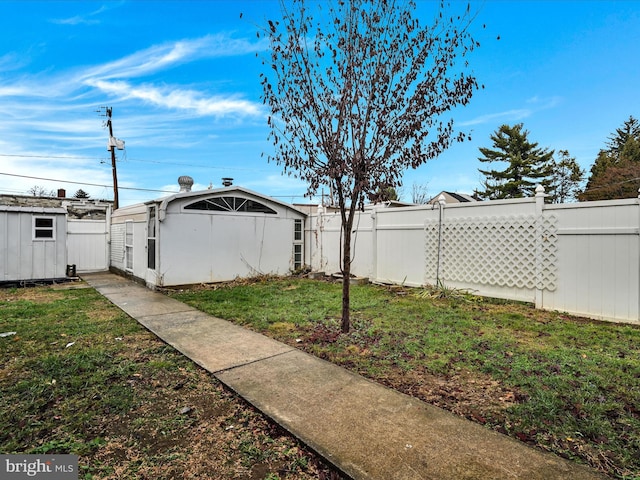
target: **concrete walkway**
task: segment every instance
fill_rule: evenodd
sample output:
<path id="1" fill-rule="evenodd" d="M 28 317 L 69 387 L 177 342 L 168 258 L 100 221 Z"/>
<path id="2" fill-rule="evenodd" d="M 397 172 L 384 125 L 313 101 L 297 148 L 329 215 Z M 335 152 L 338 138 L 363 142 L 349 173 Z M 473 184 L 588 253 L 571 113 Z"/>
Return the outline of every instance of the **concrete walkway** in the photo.
<path id="1" fill-rule="evenodd" d="M 81 276 L 87 283 L 159 337 L 204 368 L 246 400 L 352 478 L 384 480 L 397 479 L 486 479 L 569 480 L 605 478 L 592 470 L 531 448 L 519 442 L 413 398 L 384 387 L 332 364 L 304 353 L 294 348 L 202 312 L 111 273 L 98 273 Z"/>

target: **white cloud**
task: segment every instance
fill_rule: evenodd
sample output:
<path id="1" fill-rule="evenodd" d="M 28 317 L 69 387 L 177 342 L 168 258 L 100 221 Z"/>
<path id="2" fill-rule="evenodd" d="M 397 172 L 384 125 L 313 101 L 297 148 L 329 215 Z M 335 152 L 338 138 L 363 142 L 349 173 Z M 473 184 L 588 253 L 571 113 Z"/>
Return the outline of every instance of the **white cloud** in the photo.
<path id="1" fill-rule="evenodd" d="M 123 81 L 87 80 L 88 84 L 106 93 L 119 97 L 120 100 L 133 98 L 145 101 L 164 108 L 190 110 L 202 116 L 223 116 L 231 114 L 250 115 L 257 115 L 261 113 L 261 109 L 259 105 L 253 102 L 237 98 L 216 96 L 206 97 L 200 92 L 194 90 L 166 87 L 157 87 L 150 85 L 141 85 L 135 86 Z"/>
<path id="2" fill-rule="evenodd" d="M 69 193 L 81 188 L 95 198 L 112 198 L 110 187 L 112 181 L 106 142 L 108 134 L 102 126 L 103 120 L 95 110 L 106 102 L 116 107 L 115 137 L 124 139 L 133 159 L 149 147 L 156 148 L 161 143 L 173 150 L 199 147 L 207 137 L 219 135 L 211 132 L 212 122 L 202 122 L 200 118 L 224 119 L 224 128 L 230 127 L 229 118 L 241 120 L 260 118 L 263 106 L 232 92 L 228 93 L 195 88 L 191 85 L 139 83 L 140 76 L 161 74 L 168 69 L 201 59 L 222 56 L 242 55 L 262 48 L 261 44 L 242 39 L 234 39 L 224 33 L 151 47 L 102 65 L 20 75 L 8 70 L 12 58 L 10 54 L 0 57 L 0 73 L 6 67 L 0 82 L 0 113 L 7 121 L 0 123 L 0 171 L 19 176 L 1 176 L 3 192 L 24 193 L 36 184 L 48 189 L 66 188 Z M 163 193 L 121 190 L 121 202 L 129 203 L 159 197 Z M 125 168 L 120 174 L 120 187 L 134 187 L 144 182 L 139 178 L 127 178 Z M 67 184 L 63 181 L 84 181 L 105 186 Z M 138 108 L 141 102 L 158 108 Z M 169 159 L 182 153 L 165 153 Z M 25 177 L 29 176 L 56 180 L 48 181 Z M 126 151 L 120 157 L 122 162 L 127 162 Z M 207 188 L 207 184 L 193 186 L 199 189 Z M 101 164 L 100 159 L 107 159 L 106 164 Z"/>
<path id="3" fill-rule="evenodd" d="M 532 110 L 528 109 L 514 109 L 507 111 L 483 115 L 477 117 L 471 120 L 459 122 L 459 126 L 469 126 L 489 123 L 497 120 L 502 121 L 517 121 L 528 117 L 532 114 Z"/>
<path id="4" fill-rule="evenodd" d="M 194 61 L 199 59 L 242 55 L 252 53 L 267 47 L 263 40 L 253 43 L 245 39 L 236 39 L 221 33 L 222 34 L 209 35 L 195 39 L 184 40 L 157 45 L 122 58 L 90 69 L 83 73 L 80 80 L 123 78 L 133 78 L 147 75 L 173 67 L 183 63 Z"/>
<path id="5" fill-rule="evenodd" d="M 556 96 L 541 98 L 538 96 L 534 96 L 524 101 L 531 107 L 508 110 L 490 114 L 482 115 L 470 120 L 459 122 L 459 126 L 469 126 L 489 123 L 517 121 L 527 118 L 540 111 L 554 108 L 562 103 L 562 97 Z"/>
<path id="6" fill-rule="evenodd" d="M 6 53 L 0 57 L 0 71 L 4 72 L 17 70 L 21 68 L 28 63 L 27 57 L 23 55 L 19 55 L 16 53 Z"/>
<path id="7" fill-rule="evenodd" d="M 122 1 L 118 2 L 111 2 L 107 5 L 103 5 L 98 9 L 88 13 L 84 15 L 77 15 L 72 17 L 55 19 L 51 19 L 50 22 L 55 24 L 64 25 L 92 25 L 99 24 L 100 20 L 94 18 L 102 13 L 117 7 L 123 4 L 125 2 Z"/>

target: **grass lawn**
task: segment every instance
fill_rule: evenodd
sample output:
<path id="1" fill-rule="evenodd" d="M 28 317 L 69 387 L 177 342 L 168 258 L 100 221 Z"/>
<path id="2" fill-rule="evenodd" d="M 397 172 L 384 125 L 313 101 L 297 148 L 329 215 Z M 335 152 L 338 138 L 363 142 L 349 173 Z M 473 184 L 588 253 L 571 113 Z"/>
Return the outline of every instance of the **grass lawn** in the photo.
<path id="1" fill-rule="evenodd" d="M 17 332 L 0 338 L 0 454 L 69 453 L 79 455 L 80 479 L 266 479 L 336 479 L 340 478 L 302 446 L 224 388 L 205 371 L 145 330 L 92 289 L 62 290 L 41 287 L 28 289 L 0 289 L 0 333 Z"/>
<path id="2" fill-rule="evenodd" d="M 535 310 L 531 305 L 462 295 L 439 298 L 426 291 L 368 285 L 352 287 L 352 333 L 345 335 L 339 333 L 341 286 L 337 283 L 299 279 L 268 279 L 252 282 L 241 282 L 168 292 L 171 296 L 209 313 L 244 325 L 366 376 L 374 380 L 470 419 L 536 447 L 588 465 L 615 478 L 640 478 L 640 327 L 593 321 L 553 312 Z"/>

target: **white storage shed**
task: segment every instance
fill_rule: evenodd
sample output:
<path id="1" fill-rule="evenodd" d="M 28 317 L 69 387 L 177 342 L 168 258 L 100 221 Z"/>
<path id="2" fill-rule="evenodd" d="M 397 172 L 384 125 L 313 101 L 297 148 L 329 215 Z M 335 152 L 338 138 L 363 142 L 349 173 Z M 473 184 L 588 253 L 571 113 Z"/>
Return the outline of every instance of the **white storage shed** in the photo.
<path id="1" fill-rule="evenodd" d="M 66 277 L 67 261 L 67 210 L 61 207 L 16 206 L 0 205 L 0 282 L 32 282 L 42 280 L 62 279 Z"/>
<path id="2" fill-rule="evenodd" d="M 266 274 L 284 275 L 304 266 L 304 226 L 306 215 L 288 204 L 241 187 L 231 186 L 223 188 L 193 192 L 185 191 L 163 198 L 119 209 L 112 214 L 111 238 L 111 268 L 123 272 L 143 281 L 150 287 L 172 286 L 223 281 Z"/>

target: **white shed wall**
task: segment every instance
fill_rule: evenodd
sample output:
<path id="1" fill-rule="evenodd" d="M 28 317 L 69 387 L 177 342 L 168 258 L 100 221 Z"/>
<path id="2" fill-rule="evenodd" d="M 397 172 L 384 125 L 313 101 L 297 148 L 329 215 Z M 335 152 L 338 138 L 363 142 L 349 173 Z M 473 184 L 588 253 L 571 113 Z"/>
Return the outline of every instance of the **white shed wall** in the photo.
<path id="1" fill-rule="evenodd" d="M 189 213 L 183 212 L 167 215 L 161 225 L 158 243 L 159 250 L 158 283 L 166 286 L 196 283 L 203 283 L 229 280 L 239 277 L 247 277 L 262 274 L 288 274 L 293 268 L 293 243 L 294 219 L 277 217 L 268 215 L 259 216 L 205 212 Z"/>
<path id="2" fill-rule="evenodd" d="M 67 255 L 66 246 L 66 215 L 58 213 L 52 213 L 45 210 L 41 212 L 13 211 L 7 209 L 0 212 L 0 281 L 23 281 L 62 278 L 66 276 Z M 54 217 L 55 239 L 33 240 L 33 215 L 44 217 Z"/>

